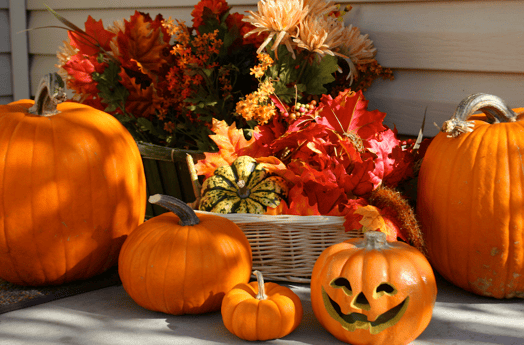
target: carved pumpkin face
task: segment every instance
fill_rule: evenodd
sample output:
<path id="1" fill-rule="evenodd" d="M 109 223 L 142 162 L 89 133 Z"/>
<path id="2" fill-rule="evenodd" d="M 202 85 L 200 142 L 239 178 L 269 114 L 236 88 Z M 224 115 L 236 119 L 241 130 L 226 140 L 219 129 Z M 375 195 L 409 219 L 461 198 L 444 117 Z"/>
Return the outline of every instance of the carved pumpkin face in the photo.
<path id="1" fill-rule="evenodd" d="M 319 257 L 314 267 L 311 282 L 311 300 L 314 313 L 321 324 L 338 339 L 353 344 L 407 344 L 420 335 L 430 322 L 436 297 L 436 285 L 433 272 L 426 258 L 416 249 L 402 242 L 386 242 L 385 234 L 380 232 L 367 232 L 364 239 L 353 239 L 327 248 Z"/>

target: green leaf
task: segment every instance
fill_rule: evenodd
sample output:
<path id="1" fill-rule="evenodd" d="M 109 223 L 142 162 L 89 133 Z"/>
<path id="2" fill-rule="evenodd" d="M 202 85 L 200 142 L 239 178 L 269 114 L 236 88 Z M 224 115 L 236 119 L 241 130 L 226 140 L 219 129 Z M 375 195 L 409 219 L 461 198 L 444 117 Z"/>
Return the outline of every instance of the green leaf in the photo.
<path id="1" fill-rule="evenodd" d="M 304 73 L 301 81 L 305 84 L 307 93 L 313 95 L 319 95 L 327 93 L 327 89 L 323 86 L 330 83 L 335 80 L 334 73 L 338 68 L 338 60 L 336 57 L 329 55 L 324 55 L 322 59 L 319 64 L 316 60 L 304 70 Z"/>

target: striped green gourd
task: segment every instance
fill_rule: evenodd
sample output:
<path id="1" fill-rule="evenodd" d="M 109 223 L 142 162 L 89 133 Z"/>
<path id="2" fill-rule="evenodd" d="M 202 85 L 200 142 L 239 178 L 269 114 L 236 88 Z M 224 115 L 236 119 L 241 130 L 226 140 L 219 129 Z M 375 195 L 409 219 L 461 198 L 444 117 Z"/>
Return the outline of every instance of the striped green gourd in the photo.
<path id="1" fill-rule="evenodd" d="M 288 188 L 284 179 L 278 176 L 271 175 L 265 167 L 261 163 L 257 163 L 255 159 L 249 156 L 240 156 L 229 166 L 221 166 L 215 170 L 214 175 L 205 180 L 202 189 L 202 197 L 199 208 L 200 210 L 218 213 L 251 213 L 262 214 L 266 213 L 268 207 L 276 207 L 280 204 L 281 200 L 287 197 Z"/>

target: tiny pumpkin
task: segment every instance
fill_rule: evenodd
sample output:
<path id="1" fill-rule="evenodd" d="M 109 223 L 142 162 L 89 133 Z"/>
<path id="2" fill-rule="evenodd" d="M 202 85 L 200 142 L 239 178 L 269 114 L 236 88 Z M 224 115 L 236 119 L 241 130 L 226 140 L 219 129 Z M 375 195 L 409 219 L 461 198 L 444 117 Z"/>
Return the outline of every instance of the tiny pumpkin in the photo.
<path id="1" fill-rule="evenodd" d="M 164 207 L 171 211 L 152 218 L 142 224 L 131 233 L 124 243 L 119 257 L 118 270 L 124 289 L 136 303 L 147 309 L 175 315 L 204 313 L 219 310 L 224 295 L 237 284 L 248 282 L 251 274 L 252 260 L 251 248 L 246 236 L 234 222 L 215 214 L 197 214 L 182 201 L 170 196 L 157 194 L 150 197 L 150 202 Z"/>
<path id="2" fill-rule="evenodd" d="M 324 328 L 340 340 L 355 345 L 392 345 L 407 344 L 420 335 L 430 322 L 437 292 L 435 278 L 430 264 L 420 251 L 403 242 L 387 242 L 385 233 L 374 231 L 367 231 L 362 239 L 351 239 L 329 247 L 320 255 L 314 266 L 311 279 L 311 301 L 314 314 Z"/>
<path id="3" fill-rule="evenodd" d="M 249 156 L 240 156 L 230 165 L 221 166 L 215 170 L 214 175 L 206 179 L 202 187 L 202 198 L 200 201 L 199 209 L 204 211 L 220 213 L 252 213 L 263 214 L 267 212 L 268 207 L 273 208 L 277 208 L 282 200 L 287 196 L 288 189 L 285 180 L 278 176 L 270 175 L 268 171 L 262 163 L 258 163 L 255 159 Z"/>
<path id="4" fill-rule="evenodd" d="M 55 73 L 44 76 L 38 88 L 34 101 L 20 100 L 0 107 L 0 214 L 3 219 L 0 226 L 0 278 L 19 285 L 56 285 L 89 278 L 103 272 L 117 263 L 120 248 L 128 234 L 143 222 L 146 208 L 146 184 L 141 155 L 135 141 L 123 125 L 111 115 L 76 102 L 62 102 L 65 98 L 63 80 Z"/>
<path id="5" fill-rule="evenodd" d="M 242 339 L 252 341 L 262 341 L 282 338 L 295 330 L 302 320 L 303 310 L 299 297 L 289 288 L 272 282 L 264 283 L 262 272 L 254 271 L 257 280 L 248 284 L 239 284 L 226 294 L 221 307 L 221 313 L 225 327 L 232 333 Z"/>
<path id="6" fill-rule="evenodd" d="M 417 211 L 426 242 L 429 260 L 435 269 L 447 280 L 460 287 L 476 294 L 498 298 L 524 297 L 524 201 L 522 197 L 524 189 L 524 167 L 521 163 L 524 150 L 524 122 L 518 114 L 524 114 L 524 108 L 509 109 L 500 97 L 484 94 L 473 94 L 463 100 L 458 106 L 453 116 L 443 124 L 442 130 L 431 142 L 424 157 L 419 174 L 418 182 Z M 486 114 L 474 114 L 481 110 Z"/>

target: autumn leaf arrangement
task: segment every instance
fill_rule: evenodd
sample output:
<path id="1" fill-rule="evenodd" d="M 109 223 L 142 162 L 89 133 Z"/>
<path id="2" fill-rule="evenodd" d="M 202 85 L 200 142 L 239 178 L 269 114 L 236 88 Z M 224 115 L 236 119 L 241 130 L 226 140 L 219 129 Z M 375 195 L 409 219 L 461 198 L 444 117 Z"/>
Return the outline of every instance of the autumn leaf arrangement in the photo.
<path id="1" fill-rule="evenodd" d="M 217 167 L 230 164 L 239 156 L 248 155 L 263 163 L 272 173 L 282 176 L 290 186 L 288 196 L 282 207 L 282 214 L 344 216 L 346 229 L 379 230 L 387 233 L 389 239 L 401 238 L 412 243 L 421 243 L 411 207 L 395 187 L 413 177 L 424 149 L 413 149 L 413 141 L 401 141 L 395 131 L 382 124 L 386 114 L 377 110 L 369 111 L 363 92 L 378 78 L 393 79 L 392 71 L 382 67 L 375 59 L 376 51 L 371 40 L 356 27 L 344 24 L 342 17 L 351 9 L 326 0 L 259 0 L 256 10 L 244 14 L 234 13 L 225 1 L 202 0 L 193 8 L 191 27 L 182 22 L 136 11 L 131 18 L 105 28 L 102 22 L 89 17 L 84 31 L 53 12 L 69 29 L 69 41 L 60 49 L 58 67 L 76 100 L 113 114 L 127 127 L 137 140 L 175 148 L 198 149 L 206 152 L 206 158 L 196 164 L 197 173 L 208 179 Z"/>
<path id="2" fill-rule="evenodd" d="M 258 3 L 259 10 L 244 14 L 234 12 L 225 0 L 202 0 L 191 10 L 192 26 L 178 19 L 165 18 L 160 14 L 153 18 L 149 14 L 137 11 L 130 17 L 107 26 L 89 16 L 83 30 L 52 10 L 48 9 L 68 28 L 68 38 L 58 52 L 58 71 L 73 94 L 73 99 L 114 115 L 126 126 L 136 140 L 174 148 L 213 151 L 218 148 L 210 137 L 214 119 L 242 129 L 247 138 L 258 124 L 258 118 L 248 118 L 239 113 L 237 103 L 259 88 L 259 76 L 251 71 L 259 65 L 258 54 L 267 49 L 274 62 L 263 74 L 272 81 L 275 91 L 284 102 L 306 97 L 317 97 L 343 90 L 351 80 L 353 90 L 366 89 L 376 78 L 392 78 L 391 71 L 380 66 L 374 58 L 375 52 L 371 41 L 356 28 L 345 26 L 341 19 L 345 11 L 333 3 L 322 0 L 263 0 Z M 350 43 L 343 46 L 342 41 Z"/>

